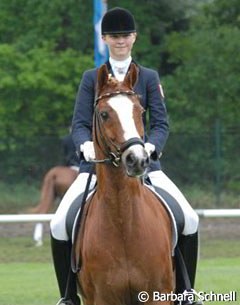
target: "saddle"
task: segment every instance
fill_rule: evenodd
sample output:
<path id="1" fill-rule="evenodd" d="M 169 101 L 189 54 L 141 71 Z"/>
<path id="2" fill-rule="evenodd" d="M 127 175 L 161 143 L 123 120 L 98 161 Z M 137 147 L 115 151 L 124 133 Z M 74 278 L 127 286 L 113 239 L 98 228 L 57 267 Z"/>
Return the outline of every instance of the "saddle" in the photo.
<path id="1" fill-rule="evenodd" d="M 80 242 L 81 243 L 82 239 L 82 236 L 84 228 L 85 221 L 87 217 L 87 214 L 90 203 L 91 200 L 87 201 L 90 197 L 92 198 L 95 193 L 96 189 L 95 189 L 90 192 L 89 193 L 89 189 L 86 189 L 84 193 L 81 194 L 74 200 L 69 209 L 66 218 L 66 231 L 72 242 L 71 257 L 71 268 L 74 273 L 76 273 L 80 270 L 81 266 L 81 254 L 80 257 L 76 257 L 75 252 L 75 251 L 78 247 L 81 253 L 81 244 L 79 244 L 78 243 L 77 238 L 79 231 L 81 235 Z"/>
<path id="2" fill-rule="evenodd" d="M 165 190 L 155 186 L 154 187 L 150 184 L 148 183 L 144 183 L 144 185 L 150 189 L 159 200 L 159 203 L 163 205 L 167 211 L 171 220 L 172 224 L 172 254 L 174 257 L 174 251 L 178 241 L 178 236 L 180 236 L 184 228 L 185 223 L 184 216 L 183 212 L 179 205 L 179 204 L 176 199 L 172 196 Z"/>
<path id="3" fill-rule="evenodd" d="M 87 212 L 86 214 L 87 211 L 82 215 L 82 219 L 79 220 L 82 205 L 83 201 L 84 193 L 81 193 L 73 202 L 71 205 L 71 206 L 68 211 L 66 219 L 66 230 L 69 237 L 71 238 L 73 244 L 75 237 L 78 232 L 79 226 L 78 228 L 77 223 L 80 223 L 81 226 L 84 218 L 85 219 Z M 87 196 L 86 201 L 92 196 L 93 196 L 96 190 L 95 188 L 94 190 L 90 191 Z"/>
<path id="4" fill-rule="evenodd" d="M 181 234 L 183 230 L 184 226 L 184 215 L 176 199 L 163 189 L 158 187 L 154 187 L 148 183 L 143 184 L 150 189 L 159 200 L 159 202 L 163 204 L 169 215 L 171 219 L 172 225 L 172 251 L 174 254 L 174 250 L 177 244 L 178 238 Z M 84 227 L 85 220 L 87 216 L 88 206 L 89 208 L 90 200 L 86 207 L 84 213 L 81 213 L 81 207 L 83 203 L 84 196 L 86 197 L 86 201 L 93 196 L 96 191 L 96 187 L 95 189 L 88 193 L 87 198 L 85 193 L 80 194 L 73 202 L 67 214 L 66 221 L 66 229 L 68 234 L 71 238 L 73 245 L 74 243 L 79 229 Z"/>

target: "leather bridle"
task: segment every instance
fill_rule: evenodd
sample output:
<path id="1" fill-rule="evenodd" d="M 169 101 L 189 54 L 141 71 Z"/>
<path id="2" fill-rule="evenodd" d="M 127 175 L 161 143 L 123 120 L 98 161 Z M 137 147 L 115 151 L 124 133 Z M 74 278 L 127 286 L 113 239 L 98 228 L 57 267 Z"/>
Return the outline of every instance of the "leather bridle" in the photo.
<path id="1" fill-rule="evenodd" d="M 134 145 L 138 144 L 144 147 L 144 143 L 142 139 L 137 137 L 132 138 L 119 145 L 111 140 L 107 135 L 104 128 L 103 124 L 103 120 L 101 116 L 99 111 L 98 106 L 99 101 L 105 98 L 109 98 L 118 95 L 127 95 L 132 96 L 137 94 L 131 90 L 123 90 L 125 91 L 117 90 L 119 91 L 109 92 L 99 96 L 95 100 L 93 121 L 94 119 L 94 130 L 96 141 L 98 145 L 102 150 L 107 159 L 99 160 L 93 160 L 90 162 L 97 163 L 112 163 L 115 167 L 119 167 L 121 161 L 121 157 L 124 152 L 130 147 Z"/>

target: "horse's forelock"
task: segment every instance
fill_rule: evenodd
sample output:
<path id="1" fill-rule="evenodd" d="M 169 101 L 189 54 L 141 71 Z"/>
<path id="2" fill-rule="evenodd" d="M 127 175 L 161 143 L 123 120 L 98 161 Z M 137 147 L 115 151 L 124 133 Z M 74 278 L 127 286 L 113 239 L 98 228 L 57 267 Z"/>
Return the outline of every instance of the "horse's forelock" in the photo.
<path id="1" fill-rule="evenodd" d="M 101 88 L 98 88 L 98 96 L 108 93 L 113 93 L 119 91 L 128 91 L 132 89 L 129 87 L 123 82 L 118 81 L 115 77 L 110 77 L 106 82 Z"/>

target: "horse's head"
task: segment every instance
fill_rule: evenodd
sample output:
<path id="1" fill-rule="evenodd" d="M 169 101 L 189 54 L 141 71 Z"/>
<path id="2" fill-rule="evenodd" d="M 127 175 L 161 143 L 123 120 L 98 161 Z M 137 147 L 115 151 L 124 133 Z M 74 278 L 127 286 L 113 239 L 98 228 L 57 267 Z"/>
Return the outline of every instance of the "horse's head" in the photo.
<path id="1" fill-rule="evenodd" d="M 142 116 L 144 110 L 140 103 L 139 98 L 132 90 L 137 78 L 137 66 L 132 63 L 130 69 L 123 82 L 119 82 L 114 78 L 109 76 L 106 64 L 99 69 L 98 76 L 98 88 L 95 106 L 94 123 L 94 139 L 96 155 L 97 159 L 106 158 L 110 159 L 114 166 L 119 166 L 121 162 L 129 176 L 140 176 L 144 174 L 149 163 L 149 159 L 144 147 L 143 137 L 144 131 Z"/>

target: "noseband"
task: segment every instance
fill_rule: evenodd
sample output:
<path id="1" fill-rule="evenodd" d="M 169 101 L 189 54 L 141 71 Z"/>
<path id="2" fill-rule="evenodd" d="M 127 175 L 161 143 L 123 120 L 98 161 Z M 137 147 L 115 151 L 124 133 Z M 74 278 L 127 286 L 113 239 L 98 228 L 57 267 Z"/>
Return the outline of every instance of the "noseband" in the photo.
<path id="1" fill-rule="evenodd" d="M 104 154 L 107 158 L 100 160 L 92 160 L 92 162 L 97 163 L 112 163 L 115 167 L 119 167 L 121 161 L 121 157 L 124 152 L 130 147 L 134 145 L 138 144 L 144 147 L 144 143 L 142 139 L 135 137 L 130 139 L 119 145 L 119 144 L 115 143 L 107 136 L 104 128 L 102 119 L 100 113 L 98 109 L 98 102 L 103 99 L 112 97 L 118 95 L 127 95 L 132 96 L 137 94 L 131 90 L 126 90 L 124 91 L 119 91 L 109 92 L 99 96 L 95 99 L 94 110 L 94 128 L 95 136 L 97 144 L 101 147 Z M 100 145 L 99 140 L 101 140 L 103 147 Z"/>

